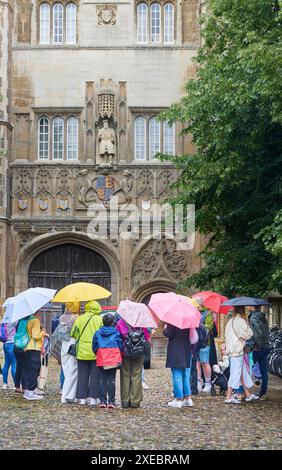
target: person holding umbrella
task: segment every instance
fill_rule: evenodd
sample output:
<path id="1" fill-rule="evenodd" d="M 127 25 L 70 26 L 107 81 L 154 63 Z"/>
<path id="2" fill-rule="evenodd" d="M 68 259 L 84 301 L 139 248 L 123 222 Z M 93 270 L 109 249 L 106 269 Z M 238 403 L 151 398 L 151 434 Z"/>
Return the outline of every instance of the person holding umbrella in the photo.
<path id="1" fill-rule="evenodd" d="M 192 407 L 193 403 L 191 396 L 190 380 L 191 366 L 191 356 L 190 329 L 199 327 L 201 318 L 201 314 L 188 298 L 171 292 L 167 293 L 153 294 L 150 299 L 149 306 L 153 312 L 158 318 L 166 323 L 164 330 L 164 335 L 169 338 L 167 349 L 166 367 L 171 368 L 174 395 L 174 399 L 168 403 L 168 406 L 173 408 Z"/>
<path id="2" fill-rule="evenodd" d="M 76 357 L 71 355 L 68 353 L 70 345 L 76 341 L 70 336 L 72 328 L 80 309 L 80 305 L 78 301 L 73 303 L 66 303 L 65 311 L 63 315 L 60 315 L 58 333 L 62 341 L 61 356 L 61 368 L 63 372 L 64 378 L 62 389 L 61 403 L 66 404 L 74 401 L 76 395 L 77 381 L 77 361 Z"/>
<path id="3" fill-rule="evenodd" d="M 244 349 L 247 341 L 252 337 L 253 333 L 246 320 L 245 310 L 245 306 L 235 306 L 232 317 L 228 322 L 225 329 L 226 347 L 226 352 L 230 360 L 230 375 L 228 383 L 228 388 L 225 403 L 230 404 L 239 404 L 242 402 L 231 394 L 242 385 L 245 392 L 247 402 L 255 401 L 259 398 L 250 392 L 250 389 L 253 385 L 248 364 L 244 357 Z"/>
<path id="4" fill-rule="evenodd" d="M 121 400 L 122 408 L 139 408 L 143 399 L 142 382 L 142 373 L 145 351 L 145 342 L 150 340 L 150 335 L 147 328 L 156 328 L 157 324 L 149 309 L 145 304 L 137 303 L 127 299 L 121 302 L 117 310 L 118 315 L 121 317 L 116 326 L 123 339 L 123 359 L 120 372 L 121 388 Z"/>
<path id="5" fill-rule="evenodd" d="M 189 339 L 189 329 L 181 329 L 169 324 L 166 324 L 164 330 L 164 335 L 169 339 L 167 348 L 166 367 L 171 368 L 174 399 L 168 403 L 169 407 L 177 408 L 186 407 L 193 407 L 193 402 L 191 396 L 190 378 L 191 372 L 191 347 Z"/>
<path id="6" fill-rule="evenodd" d="M 24 394 L 24 398 L 28 400 L 39 400 L 43 398 L 43 396 L 36 393 L 38 377 L 40 372 L 41 364 L 41 352 L 43 345 L 43 340 L 46 334 L 45 329 L 41 329 L 40 318 L 40 312 L 38 312 L 30 316 L 27 325 L 27 332 L 30 338 L 30 340 L 25 350 L 26 383 L 26 389 Z"/>
<path id="7" fill-rule="evenodd" d="M 41 364 L 41 350 L 43 346 L 43 339 L 46 335 L 46 330 L 41 330 L 39 310 L 50 301 L 55 296 L 56 290 L 38 287 L 34 288 L 30 288 L 14 297 L 9 299 L 5 302 L 7 307 L 3 319 L 6 323 L 12 323 L 19 320 L 17 327 L 17 331 L 14 338 L 15 347 L 23 354 L 21 366 L 18 371 L 16 384 L 21 381 L 21 377 L 25 377 L 25 389 L 24 398 L 30 400 L 38 400 L 44 398 L 36 393 L 37 385 L 37 380 L 40 372 Z"/>
<path id="8" fill-rule="evenodd" d="M 102 319 L 100 315 L 101 311 L 101 305 L 93 299 L 85 304 L 85 313 L 79 316 L 74 323 L 71 332 L 71 337 L 76 340 L 75 347 L 78 371 L 76 397 L 81 405 L 87 405 L 87 399 L 90 398 L 90 405 L 95 406 L 99 404 L 99 370 L 96 366 L 96 355 L 92 349 L 92 341 L 95 334 L 102 326 Z"/>

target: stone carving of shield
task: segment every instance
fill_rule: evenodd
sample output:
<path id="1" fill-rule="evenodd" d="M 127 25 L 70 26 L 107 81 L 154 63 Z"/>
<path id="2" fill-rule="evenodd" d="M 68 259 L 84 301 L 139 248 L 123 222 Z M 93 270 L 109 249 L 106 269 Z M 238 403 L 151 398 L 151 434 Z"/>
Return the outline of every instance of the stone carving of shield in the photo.
<path id="1" fill-rule="evenodd" d="M 67 198 L 61 198 L 59 199 L 59 203 L 58 205 L 60 210 L 64 210 L 62 211 L 69 209 L 69 199 Z"/>
<path id="2" fill-rule="evenodd" d="M 47 198 L 45 199 L 40 199 L 39 202 L 39 208 L 44 211 L 44 210 L 48 209 L 49 203 Z"/>
<path id="3" fill-rule="evenodd" d="M 102 11 L 101 16 L 104 23 L 109 23 L 112 19 L 113 15 L 113 11 L 110 9 L 105 9 L 103 10 Z"/>
<path id="4" fill-rule="evenodd" d="M 18 205 L 19 209 L 24 210 L 27 208 L 28 204 L 28 202 L 26 198 L 20 197 L 18 199 Z"/>

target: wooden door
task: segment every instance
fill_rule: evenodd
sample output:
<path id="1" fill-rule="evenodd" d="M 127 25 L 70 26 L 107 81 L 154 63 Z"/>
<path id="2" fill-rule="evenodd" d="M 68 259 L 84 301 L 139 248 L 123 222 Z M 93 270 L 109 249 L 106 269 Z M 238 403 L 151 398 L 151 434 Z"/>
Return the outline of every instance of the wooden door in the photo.
<path id="1" fill-rule="evenodd" d="M 51 248 L 43 252 L 36 257 L 31 264 L 29 271 L 29 287 L 43 287 L 55 289 L 59 289 L 71 283 L 78 282 L 89 282 L 101 285 L 111 291 L 111 275 L 109 266 L 103 257 L 96 252 L 84 247 L 74 244 L 66 244 Z M 100 302 L 106 306 L 110 302 L 106 299 Z"/>

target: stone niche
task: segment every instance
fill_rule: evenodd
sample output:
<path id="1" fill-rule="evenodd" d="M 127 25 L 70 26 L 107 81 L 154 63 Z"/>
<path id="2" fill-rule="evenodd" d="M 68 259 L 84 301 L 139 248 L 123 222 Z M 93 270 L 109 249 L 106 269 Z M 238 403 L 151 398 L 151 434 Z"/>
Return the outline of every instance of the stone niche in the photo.
<path id="1" fill-rule="evenodd" d="M 16 24 L 17 38 L 18 42 L 31 43 L 31 22 L 32 4 L 32 0 L 17 0 L 17 11 Z"/>
<path id="2" fill-rule="evenodd" d="M 192 43 L 196 45 L 196 46 L 200 45 L 200 26 L 198 22 L 199 18 L 201 0 L 183 0 L 182 7 L 182 33 L 183 37 L 182 38 L 184 43 Z"/>
<path id="3" fill-rule="evenodd" d="M 86 94 L 85 101 L 86 105 L 85 116 L 85 127 L 86 157 L 87 163 L 95 163 L 102 167 L 111 167 L 119 162 L 126 162 L 127 146 L 127 83 L 123 81 L 116 83 L 111 79 L 101 79 L 99 84 L 95 84 L 91 81 L 86 82 Z"/>

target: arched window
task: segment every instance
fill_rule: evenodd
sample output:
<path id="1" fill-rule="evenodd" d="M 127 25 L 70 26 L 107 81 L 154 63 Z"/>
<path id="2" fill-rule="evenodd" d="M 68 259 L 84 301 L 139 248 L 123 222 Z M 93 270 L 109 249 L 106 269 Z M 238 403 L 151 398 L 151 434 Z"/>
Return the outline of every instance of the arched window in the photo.
<path id="1" fill-rule="evenodd" d="M 40 43 L 43 44 L 49 44 L 50 42 L 50 6 L 47 4 L 42 4 L 40 7 Z"/>
<path id="2" fill-rule="evenodd" d="M 72 117 L 68 119 L 67 124 L 67 160 L 74 160 L 78 159 L 78 122 L 77 118 L 73 117 Z"/>
<path id="3" fill-rule="evenodd" d="M 64 133 L 64 122 L 62 118 L 58 117 L 54 119 L 53 124 L 53 159 L 55 160 L 59 160 L 63 159 L 63 153 Z"/>
<path id="4" fill-rule="evenodd" d="M 46 117 L 42 117 L 39 119 L 38 128 L 38 159 L 49 159 L 49 121 Z"/>
<path id="5" fill-rule="evenodd" d="M 138 160 L 145 160 L 146 158 L 146 122 L 144 118 L 142 117 L 137 117 L 134 122 L 134 133 L 135 155 L 135 159 Z"/>
<path id="6" fill-rule="evenodd" d="M 161 38 L 161 8 L 159 4 L 154 2 L 151 6 L 151 42 L 156 43 L 160 42 Z"/>
<path id="7" fill-rule="evenodd" d="M 58 3 L 56 3 L 53 7 L 53 43 L 56 44 L 62 44 L 63 42 L 63 8 L 62 4 Z"/>
<path id="8" fill-rule="evenodd" d="M 175 125 L 169 126 L 167 121 L 163 121 L 163 152 L 164 154 L 173 155 L 175 154 Z"/>
<path id="9" fill-rule="evenodd" d="M 174 7 L 171 3 L 167 3 L 164 8 L 164 43 L 169 44 L 173 43 L 174 41 Z"/>
<path id="10" fill-rule="evenodd" d="M 68 44 L 72 44 L 76 43 L 76 20 L 77 8 L 75 4 L 71 3 L 67 5 L 66 10 L 66 43 Z"/>
<path id="11" fill-rule="evenodd" d="M 147 41 L 147 37 L 148 31 L 147 33 L 148 25 L 148 8 L 146 4 L 144 3 L 140 3 L 137 7 L 137 42 L 140 43 L 146 43 Z"/>
<path id="12" fill-rule="evenodd" d="M 160 122 L 157 121 L 156 117 L 152 117 L 149 122 L 149 158 L 150 160 L 154 159 L 156 154 L 161 151 L 160 150 Z"/>

